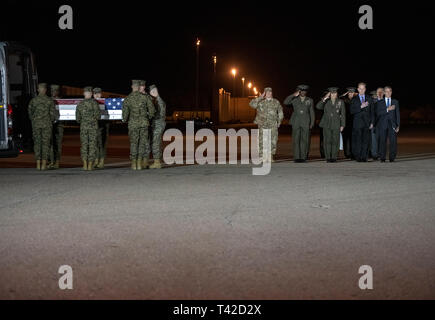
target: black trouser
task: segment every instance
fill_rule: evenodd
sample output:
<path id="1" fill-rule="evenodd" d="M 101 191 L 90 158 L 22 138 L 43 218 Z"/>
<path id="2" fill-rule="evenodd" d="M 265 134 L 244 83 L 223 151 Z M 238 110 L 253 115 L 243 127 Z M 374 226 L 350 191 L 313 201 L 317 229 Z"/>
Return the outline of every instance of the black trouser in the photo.
<path id="1" fill-rule="evenodd" d="M 370 131 L 368 127 L 363 127 L 365 128 L 353 128 L 352 135 L 352 152 L 354 156 L 354 158 L 358 161 L 366 161 L 368 157 L 368 152 L 369 142 L 371 137 L 370 135 Z"/>
<path id="2" fill-rule="evenodd" d="M 386 159 L 387 139 L 389 140 L 389 160 L 395 160 L 397 152 L 397 140 L 396 133 L 392 126 L 388 125 L 387 127 L 380 128 L 377 128 L 379 137 L 379 155 L 382 161 Z"/>
<path id="3" fill-rule="evenodd" d="M 352 155 L 352 133 L 352 129 L 351 127 L 347 127 L 342 131 L 343 143 L 344 153 L 347 158 L 350 158 Z"/>

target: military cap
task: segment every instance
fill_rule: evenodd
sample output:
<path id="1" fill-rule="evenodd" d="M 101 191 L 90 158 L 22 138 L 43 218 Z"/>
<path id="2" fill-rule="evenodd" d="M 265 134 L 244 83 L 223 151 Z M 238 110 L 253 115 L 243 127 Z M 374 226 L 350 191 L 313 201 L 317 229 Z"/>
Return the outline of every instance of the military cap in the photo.
<path id="1" fill-rule="evenodd" d="M 39 83 L 38 86 L 40 88 L 47 88 L 47 83 Z"/>
<path id="2" fill-rule="evenodd" d="M 149 92 L 150 91 L 154 89 L 157 89 L 157 86 L 153 84 L 153 86 L 152 84 L 149 88 Z"/>
<path id="3" fill-rule="evenodd" d="M 138 80 L 138 82 L 139 84 L 137 85 L 141 86 L 145 86 L 146 85 L 146 81 L 144 80 Z"/>
<path id="4" fill-rule="evenodd" d="M 101 93 L 102 91 L 102 89 L 98 87 L 94 87 L 96 88 L 93 88 L 92 92 L 93 90 L 93 93 Z"/>
<path id="5" fill-rule="evenodd" d="M 60 86 L 56 84 L 51 84 L 50 88 L 51 88 L 52 91 L 59 90 L 60 88 Z"/>
<path id="6" fill-rule="evenodd" d="M 303 91 L 307 91 L 309 88 L 309 86 L 307 85 L 300 85 L 296 88 L 299 90 Z"/>
<path id="7" fill-rule="evenodd" d="M 132 80 L 132 86 L 139 86 L 140 84 L 140 80 Z"/>
<path id="8" fill-rule="evenodd" d="M 92 92 L 92 88 L 93 89 L 91 86 L 88 86 L 84 87 L 83 91 L 84 89 L 84 92 Z"/>
<path id="9" fill-rule="evenodd" d="M 329 91 L 327 92 L 333 93 L 338 92 L 339 88 L 337 87 L 331 87 L 327 89 Z"/>
<path id="10" fill-rule="evenodd" d="M 356 88 L 354 87 L 350 87 L 346 88 L 347 92 L 352 92 L 352 93 L 356 92 Z"/>
<path id="11" fill-rule="evenodd" d="M 272 88 L 270 87 L 266 87 L 265 89 L 264 87 L 264 92 L 269 91 L 273 92 L 272 91 Z"/>

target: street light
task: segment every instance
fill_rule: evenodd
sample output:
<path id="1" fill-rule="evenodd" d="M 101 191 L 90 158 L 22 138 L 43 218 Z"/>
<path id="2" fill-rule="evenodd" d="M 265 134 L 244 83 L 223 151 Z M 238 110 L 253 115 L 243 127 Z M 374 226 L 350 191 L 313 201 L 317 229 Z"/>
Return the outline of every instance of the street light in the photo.
<path id="1" fill-rule="evenodd" d="M 236 87 L 235 82 L 235 78 L 237 71 L 235 68 L 232 68 L 231 72 L 233 76 L 233 97 L 237 96 L 236 95 L 235 89 Z"/>
<path id="2" fill-rule="evenodd" d="M 243 77 L 241 78 L 242 82 L 242 97 L 244 97 L 244 88 L 245 78 Z"/>
<path id="3" fill-rule="evenodd" d="M 195 100 L 195 104 L 198 109 L 199 106 L 199 50 L 200 42 L 199 38 L 197 38 L 196 43 L 196 89 Z"/>
<path id="4" fill-rule="evenodd" d="M 257 95 L 257 91 L 256 87 L 253 88 L 254 93 L 255 97 Z"/>

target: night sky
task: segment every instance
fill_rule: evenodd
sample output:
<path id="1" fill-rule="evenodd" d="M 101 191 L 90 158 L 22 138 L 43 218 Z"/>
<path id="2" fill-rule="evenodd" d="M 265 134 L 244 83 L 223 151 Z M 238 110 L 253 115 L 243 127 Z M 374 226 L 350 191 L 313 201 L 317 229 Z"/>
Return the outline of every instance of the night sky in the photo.
<path id="1" fill-rule="evenodd" d="M 236 2 L 214 1 L 191 2 L 111 1 L 2 1 L 0 40 L 17 40 L 29 45 L 35 53 L 40 81 L 76 86 L 94 85 L 116 93 L 128 93 L 131 79 L 138 78 L 157 85 L 165 99 L 173 106 L 194 105 L 195 71 L 195 40 L 197 36 L 201 39 L 200 55 L 201 105 L 208 107 L 212 75 L 212 53 L 217 52 L 218 86 L 232 91 L 231 67 L 237 67 L 239 74 L 259 87 L 272 86 L 276 97 L 282 100 L 303 82 L 313 87 L 309 94 L 316 102 L 327 87 L 336 86 L 344 88 L 365 80 L 370 91 L 385 85 L 393 86 L 394 95 L 401 100 L 402 106 L 411 108 L 434 103 L 430 96 L 433 81 L 428 81 L 433 69 L 434 12 L 427 2 L 371 1 L 288 1 Z M 58 26 L 58 7 L 63 4 L 70 4 L 74 11 L 74 30 L 60 30 Z M 361 4 L 370 4 L 374 12 L 374 30 L 360 30 L 358 9 Z M 237 80 L 238 90 L 237 95 L 241 90 L 241 81 Z"/>

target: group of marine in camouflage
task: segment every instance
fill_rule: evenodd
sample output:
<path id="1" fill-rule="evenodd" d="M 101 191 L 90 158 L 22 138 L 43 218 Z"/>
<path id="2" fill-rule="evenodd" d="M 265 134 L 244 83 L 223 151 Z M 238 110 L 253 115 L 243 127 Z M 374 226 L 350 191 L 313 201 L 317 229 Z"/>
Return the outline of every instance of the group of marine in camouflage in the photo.
<path id="1" fill-rule="evenodd" d="M 148 94 L 146 90 L 146 82 L 142 80 L 132 80 L 132 91 L 125 99 L 123 104 L 122 115 L 123 122 L 128 122 L 128 128 L 130 143 L 130 156 L 133 170 L 139 170 L 147 168 L 162 168 L 162 147 L 161 143 L 165 125 L 166 106 L 155 85 L 150 86 Z M 37 170 L 58 169 L 62 151 L 62 142 L 65 123 L 60 120 L 56 111 L 54 99 L 59 99 L 60 87 L 56 85 L 51 85 L 51 98 L 47 94 L 47 83 L 39 83 L 38 88 L 38 95 L 30 101 L 28 110 L 32 126 L 36 164 Z M 88 86 L 83 89 L 84 99 L 76 106 L 76 120 L 80 126 L 81 156 L 83 163 L 83 170 L 91 170 L 104 168 L 110 124 L 109 120 L 100 120 L 101 113 L 97 99 L 102 98 L 102 89 Z M 149 137 L 149 130 L 150 126 L 152 130 L 151 144 Z M 150 154 L 152 151 L 153 163 L 149 163 Z"/>
<path id="2" fill-rule="evenodd" d="M 344 153 L 346 157 L 359 162 L 367 162 L 369 153 L 374 160 L 386 161 L 387 140 L 389 140 L 389 161 L 394 162 L 397 152 L 397 135 L 400 125 L 399 101 L 392 98 L 392 88 L 388 86 L 372 91 L 370 95 L 366 95 L 366 84 L 361 82 L 357 87 L 350 87 L 339 97 L 337 87 L 328 88 L 327 92 L 316 105 L 316 109 L 324 111 L 319 124 L 321 131 L 320 151 L 323 158 L 330 163 L 337 162 L 340 146 L 340 133 L 342 136 Z M 294 163 L 307 162 L 310 146 L 310 133 L 315 123 L 314 101 L 306 95 L 310 86 L 304 85 L 299 85 L 296 91 L 284 100 L 284 105 L 293 108 L 290 120 L 292 128 L 292 140 Z M 278 136 L 278 130 L 284 117 L 283 109 L 279 101 L 272 96 L 272 88 L 267 87 L 259 97 L 252 100 L 249 105 L 257 111 L 255 121 L 259 129 L 259 155 L 263 161 L 273 162 L 276 151 Z M 269 155 L 263 155 L 263 135 L 264 129 L 270 130 L 271 148 Z"/>

